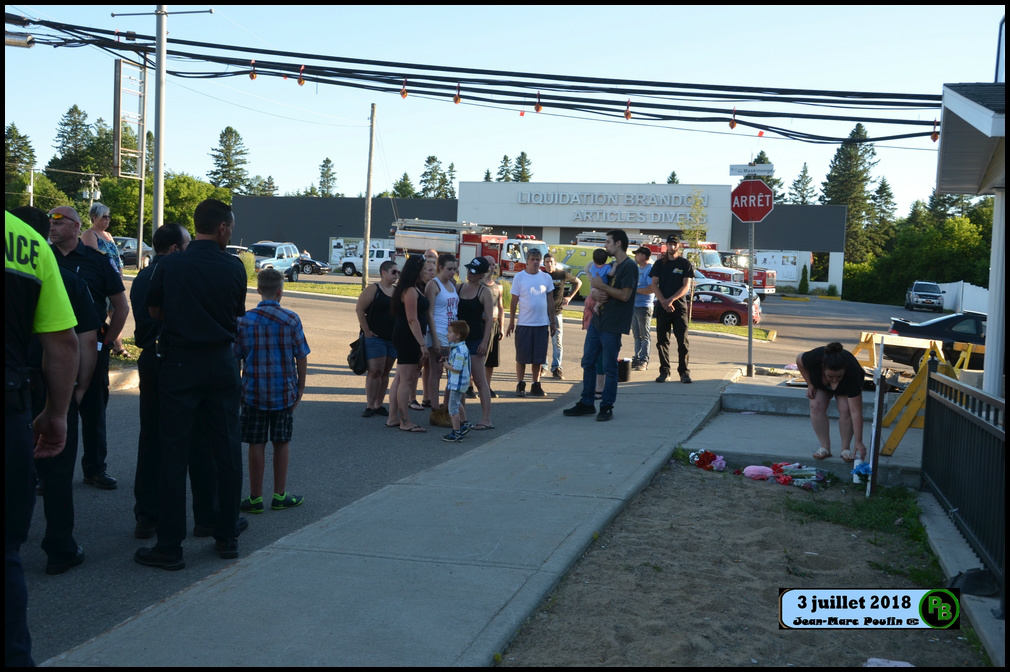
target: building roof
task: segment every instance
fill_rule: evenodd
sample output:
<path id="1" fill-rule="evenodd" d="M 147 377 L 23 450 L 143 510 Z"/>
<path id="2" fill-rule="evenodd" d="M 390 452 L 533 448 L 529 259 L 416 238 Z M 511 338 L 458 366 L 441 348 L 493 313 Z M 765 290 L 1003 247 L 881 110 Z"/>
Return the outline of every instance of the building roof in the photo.
<path id="1" fill-rule="evenodd" d="M 938 193 L 973 194 L 992 194 L 996 188 L 1005 188 L 1005 82 L 992 83 L 964 83 L 944 85 L 942 118 L 936 188 Z"/>

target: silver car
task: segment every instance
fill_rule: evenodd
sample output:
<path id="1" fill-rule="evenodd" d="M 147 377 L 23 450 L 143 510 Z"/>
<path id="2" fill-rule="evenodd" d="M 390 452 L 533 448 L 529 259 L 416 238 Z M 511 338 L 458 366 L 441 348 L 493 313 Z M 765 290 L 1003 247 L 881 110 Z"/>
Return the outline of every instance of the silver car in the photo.
<path id="1" fill-rule="evenodd" d="M 696 278 L 695 283 L 694 291 L 707 292 L 717 292 L 725 294 L 744 300 L 748 299 L 749 288 L 746 284 L 714 280 L 707 278 Z M 755 292 L 754 299 L 755 306 L 760 306 L 760 297 Z"/>

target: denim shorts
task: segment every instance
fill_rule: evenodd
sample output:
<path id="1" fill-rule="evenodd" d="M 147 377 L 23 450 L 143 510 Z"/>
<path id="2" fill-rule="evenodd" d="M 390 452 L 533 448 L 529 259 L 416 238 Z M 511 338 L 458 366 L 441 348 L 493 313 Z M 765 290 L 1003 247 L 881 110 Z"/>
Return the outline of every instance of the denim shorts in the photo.
<path id="1" fill-rule="evenodd" d="M 366 351 L 366 355 L 368 359 L 372 359 L 386 357 L 393 359 L 397 358 L 396 350 L 391 340 L 384 339 L 379 337 L 366 337 L 365 341 Z"/>
<path id="2" fill-rule="evenodd" d="M 431 349 L 433 345 L 432 333 L 430 329 L 425 332 L 425 343 L 427 348 Z M 441 348 L 448 348 L 449 346 L 447 333 L 439 334 L 439 341 Z"/>
<path id="3" fill-rule="evenodd" d="M 464 390 L 450 390 L 448 410 L 450 416 L 459 414 L 460 406 L 464 404 Z"/>

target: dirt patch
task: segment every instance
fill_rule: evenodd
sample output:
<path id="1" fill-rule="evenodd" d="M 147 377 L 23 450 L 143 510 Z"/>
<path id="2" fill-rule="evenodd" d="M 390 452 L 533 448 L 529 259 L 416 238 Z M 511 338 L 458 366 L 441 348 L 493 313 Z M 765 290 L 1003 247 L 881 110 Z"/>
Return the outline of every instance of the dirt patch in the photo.
<path id="1" fill-rule="evenodd" d="M 662 666 L 815 665 L 862 666 L 870 657 L 902 661 L 918 666 L 983 666 L 983 659 L 961 631 L 905 630 L 778 630 L 778 588 L 893 588 L 916 587 L 909 579 L 882 571 L 879 567 L 925 567 L 928 559 L 901 534 L 863 530 L 811 519 L 787 508 L 788 498 L 834 501 L 862 499 L 864 490 L 842 483 L 814 493 L 783 485 L 754 481 L 727 473 L 704 472 L 695 467 L 670 464 L 653 481 L 599 537 L 502 653 L 501 666 Z"/>

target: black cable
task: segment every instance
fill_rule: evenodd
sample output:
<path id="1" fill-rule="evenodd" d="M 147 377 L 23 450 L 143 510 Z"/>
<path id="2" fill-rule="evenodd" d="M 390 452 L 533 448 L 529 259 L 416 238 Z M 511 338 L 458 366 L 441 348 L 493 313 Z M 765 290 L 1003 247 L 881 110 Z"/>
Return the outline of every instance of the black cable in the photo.
<path id="1" fill-rule="evenodd" d="M 833 138 L 759 123 L 755 120 L 785 118 L 821 121 L 837 121 L 912 126 L 932 126 L 935 122 L 903 119 L 739 109 L 729 110 L 682 103 L 712 101 L 842 108 L 856 110 L 939 110 L 940 95 L 827 91 L 765 87 L 739 87 L 583 77 L 402 63 L 249 48 L 169 38 L 169 44 L 253 54 L 383 68 L 387 70 L 256 60 L 254 69 L 258 76 L 297 78 L 301 81 L 395 94 L 406 84 L 409 93 L 433 99 L 451 99 L 462 87 L 466 100 L 497 106 L 530 106 L 534 96 L 546 108 L 607 117 L 624 117 L 630 99 L 635 121 L 667 122 L 726 123 L 732 120 L 744 126 L 778 134 L 786 138 L 817 143 L 853 142 L 848 138 Z M 123 52 L 135 53 L 134 65 L 151 67 L 154 36 L 130 33 L 126 44 L 120 40 L 126 35 L 115 31 L 40 20 L 26 20 L 7 13 L 6 22 L 24 26 L 32 23 L 72 36 L 68 38 L 43 38 L 54 46 L 93 46 L 121 58 Z M 167 70 L 168 74 L 181 78 L 204 79 L 245 76 L 253 70 L 251 60 L 171 49 L 166 54 L 173 60 L 218 64 L 236 71 L 207 71 Z M 860 142 L 867 142 L 929 136 L 930 131 L 868 138 Z"/>

